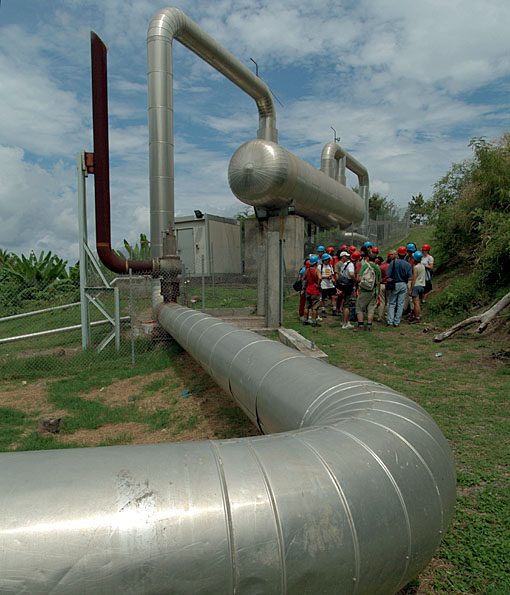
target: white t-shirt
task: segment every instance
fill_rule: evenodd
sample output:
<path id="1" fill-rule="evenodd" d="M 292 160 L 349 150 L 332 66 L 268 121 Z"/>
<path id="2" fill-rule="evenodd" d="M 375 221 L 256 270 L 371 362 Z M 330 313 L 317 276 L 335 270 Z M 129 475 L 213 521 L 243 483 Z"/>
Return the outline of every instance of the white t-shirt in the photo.
<path id="1" fill-rule="evenodd" d="M 352 279 L 351 274 L 355 275 L 355 269 L 354 265 L 350 260 L 345 263 L 339 262 L 335 268 L 336 271 L 339 277 L 342 276 L 348 279 Z"/>
<path id="2" fill-rule="evenodd" d="M 333 279 L 334 270 L 331 264 L 321 264 L 321 268 L 320 271 L 322 276 L 321 285 L 321 289 L 329 289 L 335 287 Z"/>
<path id="3" fill-rule="evenodd" d="M 427 281 L 431 281 L 431 270 L 426 267 L 425 265 L 432 265 L 434 264 L 434 260 L 433 256 L 429 254 L 428 256 L 423 256 L 421 262 L 425 267 L 425 271 L 426 279 Z"/>
<path id="4" fill-rule="evenodd" d="M 429 254 L 428 256 L 423 256 L 421 262 L 424 266 L 427 265 L 432 265 L 434 264 L 434 260 L 433 256 Z"/>

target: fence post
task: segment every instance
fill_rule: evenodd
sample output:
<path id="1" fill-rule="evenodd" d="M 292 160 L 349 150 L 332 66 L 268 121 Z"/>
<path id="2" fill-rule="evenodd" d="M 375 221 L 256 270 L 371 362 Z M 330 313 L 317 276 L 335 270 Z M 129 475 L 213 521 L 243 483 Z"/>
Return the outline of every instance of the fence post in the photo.
<path id="1" fill-rule="evenodd" d="M 130 328 L 131 350 L 131 364 L 134 365 L 135 363 L 134 337 L 134 318 L 133 295 L 132 270 L 130 267 L 129 272 L 129 301 L 130 323 Z"/>
<path id="2" fill-rule="evenodd" d="M 114 287 L 114 311 L 115 333 L 115 348 L 118 352 L 120 348 L 120 292 L 118 287 Z"/>
<path id="3" fill-rule="evenodd" d="M 215 286 L 214 265 L 214 258 L 213 247 L 213 243 L 211 243 L 210 246 L 210 257 L 211 255 L 210 264 L 210 271 L 212 278 L 212 294 L 214 298 L 215 296 Z"/>
<path id="4" fill-rule="evenodd" d="M 201 256 L 201 263 L 202 283 L 202 310 L 206 308 L 205 301 L 205 256 L 203 253 Z"/>

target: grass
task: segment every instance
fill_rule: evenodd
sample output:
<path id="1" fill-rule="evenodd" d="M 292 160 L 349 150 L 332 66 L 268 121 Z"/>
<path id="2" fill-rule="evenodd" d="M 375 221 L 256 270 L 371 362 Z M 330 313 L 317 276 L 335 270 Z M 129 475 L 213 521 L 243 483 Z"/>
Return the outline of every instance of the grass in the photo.
<path id="1" fill-rule="evenodd" d="M 508 399 L 510 395 L 510 362 L 492 357 L 499 351 L 508 350 L 508 334 L 480 335 L 463 332 L 440 344 L 432 342 L 433 335 L 447 325 L 451 319 L 431 313 L 431 308 L 424 308 L 423 324 L 395 329 L 376 324 L 374 332 L 355 334 L 342 330 L 338 319 L 328 318 L 318 330 L 299 325 L 296 298 L 285 301 L 285 326 L 296 329 L 328 354 L 332 364 L 395 388 L 420 404 L 431 414 L 451 444 L 457 463 L 458 495 L 455 519 L 431 565 L 400 593 L 408 595 L 417 593 L 502 595 L 510 593 L 510 581 L 507 569 L 510 556 L 510 504 L 508 484 L 509 436 Z M 131 366 L 129 354 L 119 356 L 111 348 L 99 355 L 93 352 L 64 357 L 42 356 L 37 361 L 47 371 L 33 369 L 32 358 L 0 361 L 0 377 L 5 379 L 2 389 L 7 395 L 15 391 L 21 378 L 34 385 L 42 378 L 47 378 L 46 390 L 53 406 L 67 411 L 63 435 L 69 438 L 65 443 L 51 435 L 38 435 L 33 428 L 41 412 L 26 413 L 13 406 L 0 408 L 0 450 L 32 450 L 83 446 L 88 443 L 72 438 L 79 432 L 118 423 L 144 423 L 148 432 L 165 432 L 173 440 L 182 432 L 194 432 L 206 416 L 217 424 L 214 436 L 222 439 L 246 435 L 246 420 L 241 410 L 227 400 L 218 405 L 208 396 L 215 390 L 212 381 L 177 348 L 148 350 L 145 342 L 138 342 L 136 366 Z M 255 295 L 252 288 L 238 294 L 218 286 L 206 298 L 206 307 L 231 307 L 255 303 Z M 100 389 L 112 386 L 119 381 L 130 381 L 133 386 L 130 400 L 108 405 Z M 431 242 L 431 229 L 414 227 L 412 234 L 397 244 Z M 104 439 L 98 445 L 130 444 L 134 438 L 130 429 Z M 182 409 L 181 387 L 192 390 L 197 409 Z"/>
<path id="2" fill-rule="evenodd" d="M 202 290 L 201 285 L 197 285 L 198 281 L 194 279 L 194 285 L 185 287 L 186 295 L 189 306 L 199 308 L 205 307 L 206 309 L 219 308 L 234 308 L 251 306 L 257 303 L 257 291 L 256 286 L 250 287 L 243 286 L 242 279 L 237 286 L 229 285 L 206 285 L 205 290 L 205 306 L 202 306 Z M 190 301 L 192 297 L 200 298 L 194 306 Z"/>
<path id="3" fill-rule="evenodd" d="M 341 329 L 341 321 L 331 317 L 323 321 L 321 328 L 302 327 L 297 316 L 298 302 L 294 297 L 285 303 L 285 325 L 303 334 L 329 355 L 330 363 L 387 385 L 403 393 L 424 407 L 434 418 L 454 449 L 458 474 L 458 497 L 455 521 L 443 540 L 436 561 L 420 580 L 414 581 L 402 593 L 430 593 L 453 594 L 477 593 L 510 594 L 508 563 L 510 557 L 510 506 L 507 465 L 510 458 L 509 440 L 510 430 L 508 401 L 510 394 L 510 363 L 493 358 L 493 354 L 508 347 L 508 331 L 490 336 L 464 333 L 459 334 L 440 344 L 432 342 L 433 335 L 443 326 L 424 308 L 422 325 L 403 325 L 397 330 L 376 323 L 372 333 L 353 333 Z"/>

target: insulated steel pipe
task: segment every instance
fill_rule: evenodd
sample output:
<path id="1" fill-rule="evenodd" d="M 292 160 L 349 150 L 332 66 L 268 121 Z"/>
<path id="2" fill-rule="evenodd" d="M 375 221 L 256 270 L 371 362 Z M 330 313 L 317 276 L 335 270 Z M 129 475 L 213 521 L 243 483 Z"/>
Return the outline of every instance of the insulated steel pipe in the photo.
<path id="1" fill-rule="evenodd" d="M 229 594 L 256 595 L 392 594 L 424 568 L 434 553 L 455 509 L 455 469 L 450 447 L 433 420 L 421 407 L 389 388 L 308 357 L 278 343 L 196 311 L 173 304 L 163 304 L 157 287 L 153 298 L 159 321 L 240 405 L 250 418 L 270 435 L 223 441 L 148 445 L 0 454 L 0 544 L 0 593 L 111 595 L 171 593 L 182 595 Z"/>
<path id="2" fill-rule="evenodd" d="M 173 129 L 173 80 L 172 47 L 173 38 L 177 40 L 230 80 L 254 99 L 259 113 L 259 122 L 258 137 L 277 142 L 278 137 L 274 104 L 271 93 L 267 85 L 180 10 L 176 8 L 166 8 L 156 13 L 150 24 L 147 35 L 148 63 L 149 160 L 150 178 L 151 226 L 151 255 L 155 257 L 164 256 L 163 235 L 167 229 L 174 227 L 174 152 Z"/>
<path id="3" fill-rule="evenodd" d="M 249 141 L 241 146 L 234 154 L 230 161 L 228 175 L 230 187 L 235 196 L 244 203 L 257 207 L 264 207 L 276 209 L 288 206 L 293 202 L 297 214 L 306 217 L 322 227 L 328 228 L 339 226 L 344 229 L 352 223 L 359 224 L 364 218 L 364 204 L 360 196 L 340 183 L 336 179 L 317 169 L 292 154 L 276 143 L 258 139 Z"/>
<path id="4" fill-rule="evenodd" d="M 346 168 L 353 172 L 358 178 L 359 194 L 363 200 L 364 208 L 364 215 L 363 222 L 364 232 L 368 234 L 369 206 L 369 179 L 368 170 L 356 159 L 335 142 L 329 142 L 324 146 L 321 157 L 321 171 L 345 185 L 346 183 L 345 170 Z"/>
<path id="5" fill-rule="evenodd" d="M 127 260 L 120 257 L 114 252 L 111 246 L 110 195 L 109 160 L 108 109 L 107 78 L 107 49 L 105 44 L 95 33 L 91 31 L 91 61 L 92 83 L 93 133 L 94 144 L 93 163 L 90 171 L 94 174 L 96 233 L 96 247 L 98 255 L 103 263 L 111 270 L 118 273 L 127 273 L 130 269 L 134 271 L 152 271 L 155 267 L 155 263 L 151 260 Z"/>

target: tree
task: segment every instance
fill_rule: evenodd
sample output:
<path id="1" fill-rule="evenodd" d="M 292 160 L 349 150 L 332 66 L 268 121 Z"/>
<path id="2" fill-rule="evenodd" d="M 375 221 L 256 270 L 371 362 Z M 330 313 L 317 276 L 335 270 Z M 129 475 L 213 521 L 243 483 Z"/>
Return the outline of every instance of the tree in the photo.
<path id="1" fill-rule="evenodd" d="M 383 196 L 379 193 L 373 193 L 369 198 L 369 210 L 370 218 L 375 219 L 398 219 L 397 212 L 397 208 L 395 204 L 392 200 L 389 200 L 387 196 Z"/>
<path id="2" fill-rule="evenodd" d="M 412 197 L 411 201 L 408 204 L 409 217 L 412 224 L 417 225 L 423 225 L 428 223 L 433 209 L 432 203 L 425 200 L 421 192 L 417 195 Z"/>
<path id="3" fill-rule="evenodd" d="M 388 197 L 376 192 L 371 194 L 369 198 L 369 215 L 371 219 L 382 219 L 397 220 L 399 219 L 397 206 L 393 201 L 388 199 Z M 351 188 L 355 193 L 359 193 L 359 186 L 355 186 Z"/>

